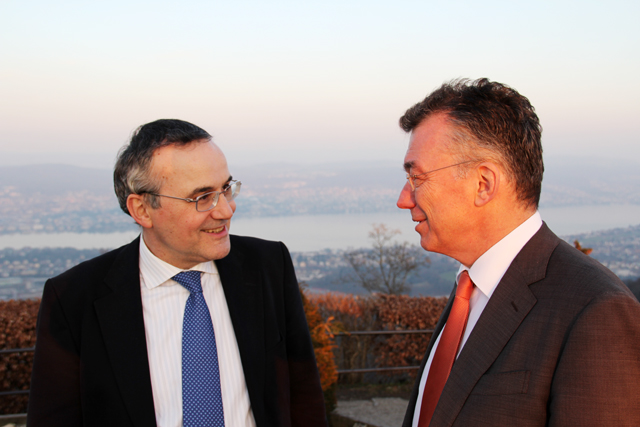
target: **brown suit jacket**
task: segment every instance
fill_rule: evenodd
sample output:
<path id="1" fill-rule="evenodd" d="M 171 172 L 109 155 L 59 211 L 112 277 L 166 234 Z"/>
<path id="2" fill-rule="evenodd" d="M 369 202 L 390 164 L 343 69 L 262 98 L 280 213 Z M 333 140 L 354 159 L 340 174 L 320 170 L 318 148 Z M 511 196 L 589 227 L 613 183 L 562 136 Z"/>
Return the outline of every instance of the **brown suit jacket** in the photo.
<path id="1" fill-rule="evenodd" d="M 640 305 L 624 284 L 609 270 L 558 238 L 544 225 L 519 253 L 498 285 L 454 365 L 434 413 L 430 426 L 515 426 L 519 427 L 562 426 L 640 426 Z M 403 427 L 411 427 L 418 393 L 419 380 L 436 337 L 444 326 L 453 298 L 439 321 L 422 364 L 408 407 Z"/>

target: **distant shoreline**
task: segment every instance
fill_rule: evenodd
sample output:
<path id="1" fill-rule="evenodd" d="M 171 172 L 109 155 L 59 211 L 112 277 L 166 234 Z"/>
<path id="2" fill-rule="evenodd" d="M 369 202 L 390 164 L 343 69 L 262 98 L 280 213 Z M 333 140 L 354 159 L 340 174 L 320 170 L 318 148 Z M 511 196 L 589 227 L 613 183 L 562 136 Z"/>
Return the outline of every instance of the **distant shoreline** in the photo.
<path id="1" fill-rule="evenodd" d="M 368 233 L 373 223 L 386 223 L 390 228 L 402 230 L 398 240 L 417 244 L 420 239 L 414 229 L 415 225 L 406 211 L 374 213 L 350 214 L 306 215 L 279 217 L 239 218 L 231 221 L 231 233 L 254 236 L 266 239 L 283 241 L 291 251 L 301 252 L 327 249 L 346 249 L 350 247 L 369 247 Z M 640 205 L 610 205 L 570 206 L 541 208 L 542 218 L 558 236 L 573 236 L 603 230 L 622 228 L 640 224 Z M 41 233 L 0 235 L 0 249 L 30 247 L 34 248 L 55 247 L 70 247 L 78 249 L 100 248 L 109 249 L 118 247 L 129 242 L 140 233 L 136 230 L 110 233 Z"/>

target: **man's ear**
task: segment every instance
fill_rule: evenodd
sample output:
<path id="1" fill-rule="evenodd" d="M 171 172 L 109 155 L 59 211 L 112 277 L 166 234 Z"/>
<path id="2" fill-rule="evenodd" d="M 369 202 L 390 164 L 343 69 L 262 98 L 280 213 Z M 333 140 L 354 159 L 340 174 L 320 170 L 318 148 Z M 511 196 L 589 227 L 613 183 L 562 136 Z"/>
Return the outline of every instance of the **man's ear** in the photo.
<path id="1" fill-rule="evenodd" d="M 493 200 L 498 194 L 501 183 L 501 171 L 495 163 L 489 162 L 483 162 L 476 168 L 477 184 L 477 189 L 475 199 L 475 205 L 478 207 L 484 206 Z"/>
<path id="2" fill-rule="evenodd" d="M 146 202 L 143 195 L 134 194 L 130 194 L 127 199 L 127 208 L 132 218 L 140 225 L 144 228 L 151 228 L 153 224 L 149 212 L 151 208 Z"/>

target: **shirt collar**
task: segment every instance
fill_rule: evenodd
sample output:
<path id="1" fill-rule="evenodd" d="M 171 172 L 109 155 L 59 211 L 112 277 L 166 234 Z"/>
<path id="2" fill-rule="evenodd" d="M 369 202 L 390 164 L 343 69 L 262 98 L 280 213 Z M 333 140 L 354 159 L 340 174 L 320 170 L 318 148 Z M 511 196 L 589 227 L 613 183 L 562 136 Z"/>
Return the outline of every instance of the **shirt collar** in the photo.
<path id="1" fill-rule="evenodd" d="M 169 279 L 173 277 L 184 270 L 174 266 L 164 261 L 157 257 L 152 253 L 144 242 L 143 236 L 141 234 L 139 251 L 140 257 L 140 273 L 142 277 L 144 285 L 149 289 L 155 288 L 161 285 L 172 286 L 178 283 Z M 193 270 L 211 274 L 218 274 L 214 261 L 207 261 L 194 266 L 187 270 Z"/>
<path id="2" fill-rule="evenodd" d="M 468 270 L 470 278 L 479 290 L 489 298 L 506 272 L 513 260 L 525 245 L 542 226 L 542 220 L 538 210 L 535 213 L 479 257 L 469 269 L 461 264 L 457 274 L 457 280 L 463 271 Z"/>

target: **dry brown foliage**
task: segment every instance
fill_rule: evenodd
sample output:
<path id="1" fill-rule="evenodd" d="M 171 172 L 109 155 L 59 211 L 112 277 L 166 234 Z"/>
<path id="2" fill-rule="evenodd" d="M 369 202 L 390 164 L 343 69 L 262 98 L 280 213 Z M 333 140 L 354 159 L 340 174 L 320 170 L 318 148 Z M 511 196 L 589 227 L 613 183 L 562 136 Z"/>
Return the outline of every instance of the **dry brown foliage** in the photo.
<path id="1" fill-rule="evenodd" d="M 335 380 L 335 366 L 330 353 L 332 349 L 339 369 L 354 369 L 375 366 L 409 366 L 419 364 L 426 350 L 430 334 L 415 334 L 378 337 L 374 336 L 341 336 L 338 345 L 334 347 L 332 334 L 339 330 L 346 331 L 429 329 L 434 327 L 446 303 L 446 298 L 396 296 L 390 295 L 378 295 L 363 297 L 346 294 L 329 293 L 321 295 L 306 295 L 309 300 L 305 305 L 323 381 L 323 388 L 328 389 Z M 35 343 L 35 330 L 39 300 L 12 301 L 0 301 L 0 349 L 33 347 Z M 33 352 L 0 355 L 0 391 L 25 390 L 29 388 Z M 24 395 L 0 396 L 0 414 L 22 413 L 26 411 L 28 396 Z M 362 382 L 362 373 L 340 377 L 340 382 Z"/>
<path id="2" fill-rule="evenodd" d="M 333 317 L 345 331 L 433 329 L 447 302 L 447 298 L 417 297 L 378 294 L 373 296 L 362 297 L 346 294 L 330 293 L 310 296 L 310 301 L 317 305 L 322 316 L 326 318 Z M 410 334 L 408 335 L 374 336 L 341 336 L 335 349 L 336 359 L 339 369 L 353 369 L 369 367 L 413 366 L 421 363 L 431 334 Z M 362 382 L 363 374 L 341 375 L 340 383 Z"/>
<path id="3" fill-rule="evenodd" d="M 591 248 L 583 248 L 579 241 L 575 239 L 574 243 L 574 247 L 582 252 L 586 255 L 590 255 L 592 253 L 593 249 Z"/>
<path id="4" fill-rule="evenodd" d="M 0 301 L 0 349 L 27 348 L 35 346 L 36 337 L 35 331 L 37 316 L 40 300 L 10 300 L 8 301 Z M 0 391 L 29 390 L 33 352 L 0 354 Z M 0 414 L 13 414 L 26 412 L 28 394 L 3 396 L 0 397 Z"/>
<path id="5" fill-rule="evenodd" d="M 313 346 L 320 377 L 321 385 L 323 391 L 327 416 L 334 410 L 337 404 L 335 390 L 338 379 L 337 367 L 335 361 L 334 351 L 336 347 L 335 342 L 335 333 L 337 329 L 336 323 L 332 317 L 323 318 L 319 310 L 318 306 L 310 301 L 306 292 L 305 293 L 306 286 L 304 283 L 300 285 L 300 292 Z"/>
<path id="6" fill-rule="evenodd" d="M 378 315 L 385 330 L 404 330 L 433 329 L 437 322 L 448 300 L 446 297 L 411 297 L 403 295 L 381 295 L 377 296 L 378 304 Z M 415 366 L 420 364 L 428 346 L 432 334 L 403 334 L 401 335 L 393 335 L 379 344 L 377 360 L 380 366 Z"/>
<path id="7" fill-rule="evenodd" d="M 324 318 L 333 318 L 339 326 L 341 332 L 351 331 L 363 331 L 380 329 L 380 325 L 377 319 L 375 303 L 374 299 L 346 294 L 328 293 L 312 296 L 312 302 L 319 307 L 319 311 Z M 355 335 L 351 336 L 339 336 L 338 345 L 334 351 L 336 362 L 340 369 L 354 369 L 361 368 L 367 365 L 367 361 L 375 344 L 376 337 L 368 335 L 362 336 Z M 363 374 L 343 374 L 340 379 L 340 383 L 357 383 L 362 382 Z"/>

